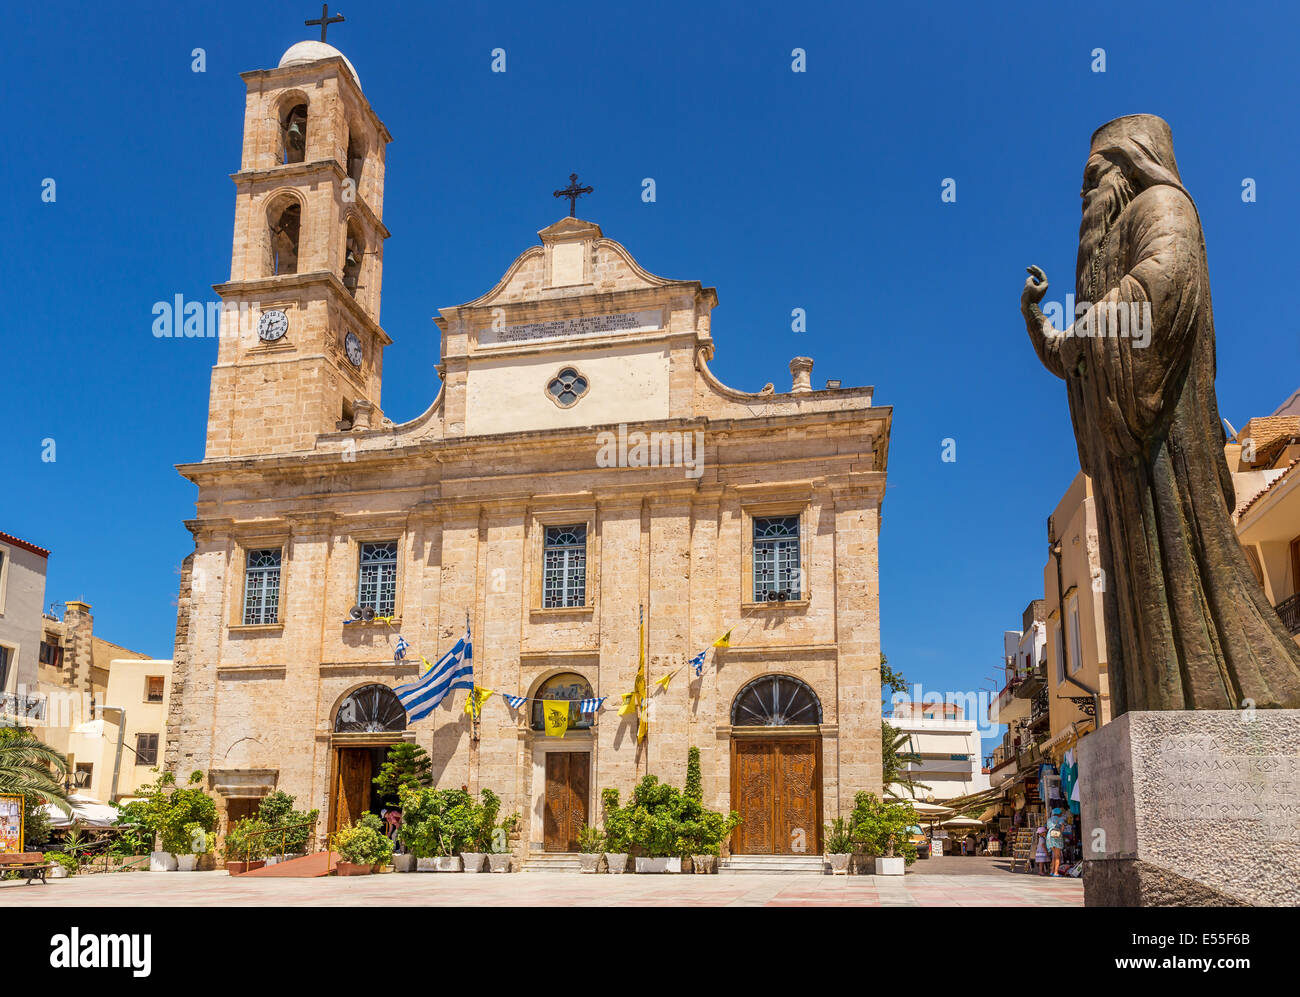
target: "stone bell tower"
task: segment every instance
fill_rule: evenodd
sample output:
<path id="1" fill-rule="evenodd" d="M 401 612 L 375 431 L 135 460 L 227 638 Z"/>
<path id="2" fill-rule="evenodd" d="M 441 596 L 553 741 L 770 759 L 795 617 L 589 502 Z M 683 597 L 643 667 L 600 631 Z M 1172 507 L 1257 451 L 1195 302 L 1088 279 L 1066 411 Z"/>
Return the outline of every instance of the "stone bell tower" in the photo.
<path id="1" fill-rule="evenodd" d="M 389 234 L 382 221 L 386 145 L 392 138 L 363 95 L 355 68 L 336 48 L 323 42 L 305 41 L 291 46 L 274 69 L 242 73 L 247 89 L 241 167 L 234 175 L 236 202 L 230 281 L 213 287 L 224 302 L 217 363 L 212 372 L 206 458 L 231 457 L 311 450 L 318 434 L 379 424 L 383 348 L 391 342 L 379 323 L 384 238 Z"/>

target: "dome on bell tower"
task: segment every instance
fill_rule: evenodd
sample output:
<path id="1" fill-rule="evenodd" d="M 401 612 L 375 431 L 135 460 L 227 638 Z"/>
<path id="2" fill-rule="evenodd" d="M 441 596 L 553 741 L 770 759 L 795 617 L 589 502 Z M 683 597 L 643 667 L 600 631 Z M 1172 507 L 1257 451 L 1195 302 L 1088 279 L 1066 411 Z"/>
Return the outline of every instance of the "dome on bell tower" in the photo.
<path id="1" fill-rule="evenodd" d="M 359 76 L 350 61 L 335 47 L 325 42 L 314 40 L 304 40 L 293 45 L 285 52 L 279 61 L 277 68 L 302 65 L 325 59 L 336 57 L 343 59 L 359 88 L 360 84 Z"/>

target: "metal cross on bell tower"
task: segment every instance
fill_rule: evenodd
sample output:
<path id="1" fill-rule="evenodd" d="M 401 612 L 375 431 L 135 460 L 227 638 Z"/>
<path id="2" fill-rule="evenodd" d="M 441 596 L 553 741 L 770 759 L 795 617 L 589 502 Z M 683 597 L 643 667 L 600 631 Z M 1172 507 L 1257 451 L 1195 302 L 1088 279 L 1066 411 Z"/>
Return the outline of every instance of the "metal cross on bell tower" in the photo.
<path id="1" fill-rule="evenodd" d="M 321 42 L 326 42 L 326 36 L 328 25 L 342 22 L 346 19 L 341 13 L 334 16 L 330 17 L 328 13 L 328 5 L 323 3 L 321 17 L 318 19 L 307 20 L 303 23 L 307 26 L 319 25 L 321 29 Z"/>
<path id="2" fill-rule="evenodd" d="M 590 186 L 578 186 L 578 175 L 575 173 L 570 175 L 570 183 L 568 187 L 562 190 L 553 191 L 553 197 L 567 197 L 570 201 L 570 208 L 569 217 L 575 217 L 577 197 L 593 192 L 594 188 Z"/>

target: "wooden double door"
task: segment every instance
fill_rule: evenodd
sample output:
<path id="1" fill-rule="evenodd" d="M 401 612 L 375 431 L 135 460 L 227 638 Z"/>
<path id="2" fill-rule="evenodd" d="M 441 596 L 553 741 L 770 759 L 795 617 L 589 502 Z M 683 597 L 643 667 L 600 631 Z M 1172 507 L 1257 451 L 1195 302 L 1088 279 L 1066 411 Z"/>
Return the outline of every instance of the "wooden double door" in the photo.
<path id="1" fill-rule="evenodd" d="M 549 852 L 578 852 L 578 834 L 588 822 L 590 778 L 590 754 L 585 751 L 552 751 L 545 755 L 544 819 L 544 851 Z"/>
<path id="2" fill-rule="evenodd" d="M 821 742 L 819 737 L 733 736 L 731 765 L 732 781 L 732 807 L 743 819 L 732 837 L 732 851 L 741 854 L 821 854 Z"/>

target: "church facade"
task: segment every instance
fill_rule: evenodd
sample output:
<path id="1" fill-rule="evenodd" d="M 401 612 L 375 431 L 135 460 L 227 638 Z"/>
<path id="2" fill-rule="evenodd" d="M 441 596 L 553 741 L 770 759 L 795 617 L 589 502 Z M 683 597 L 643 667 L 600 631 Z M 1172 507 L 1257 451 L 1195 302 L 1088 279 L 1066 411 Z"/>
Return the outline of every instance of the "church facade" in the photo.
<path id="1" fill-rule="evenodd" d="M 331 45 L 307 41 L 290 48 L 276 69 L 246 73 L 247 99 L 230 280 L 216 288 L 233 316 L 241 306 L 257 318 L 222 330 L 212 381 L 205 457 L 178 469 L 197 486 L 193 552 L 183 569 L 165 763 L 170 771 L 204 770 L 229 820 L 250 813 L 264 794 L 282 788 L 336 829 L 375 804 L 370 781 L 389 744 L 412 740 L 429 752 L 439 787 L 490 788 L 523 817 L 516 855 L 573 851 L 581 824 L 598 822 L 600 789 L 628 790 L 645 773 L 682 786 L 690 747 L 700 748 L 706 805 L 743 815 L 730 849 L 750 853 L 817 852 L 823 822 L 850 810 L 856 790 L 881 791 L 878 545 L 892 409 L 874 404 L 871 387 L 813 389 L 809 358 L 792 360 L 790 390 L 735 391 L 712 374 L 714 288 L 650 274 L 596 224 L 570 216 L 544 228 L 482 298 L 438 311 L 442 356 L 425 413 L 396 425 L 381 410 L 383 351 L 392 341 L 379 324 L 386 129 L 366 100 L 351 64 Z M 466 634 L 472 633 L 474 684 L 493 692 L 475 723 L 460 691 L 413 723 L 392 690 L 416 679 Z M 645 739 L 618 706 L 636 679 L 642 633 L 648 686 Z M 540 700 L 573 700 L 566 732 L 547 734 Z M 603 708 L 583 713 L 579 701 L 603 698 Z M 707 649 L 700 675 L 688 660 Z M 528 700 L 512 709 L 500 693 Z"/>

